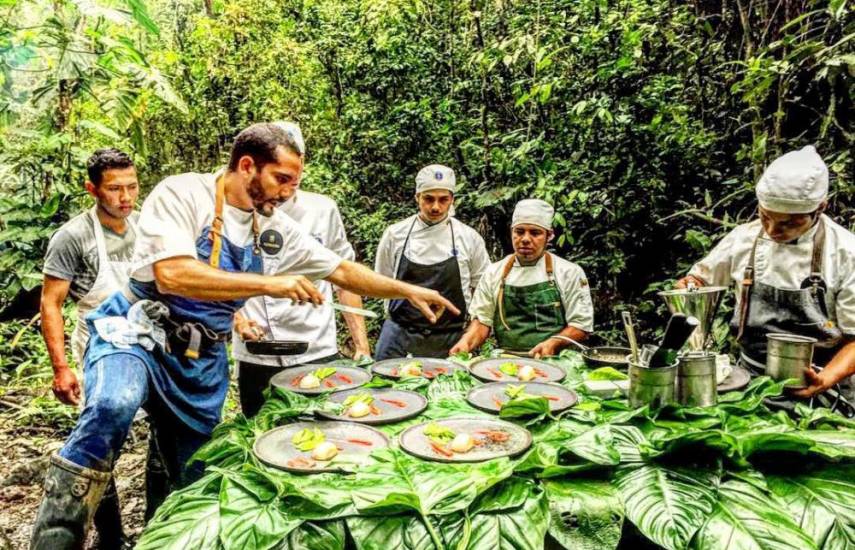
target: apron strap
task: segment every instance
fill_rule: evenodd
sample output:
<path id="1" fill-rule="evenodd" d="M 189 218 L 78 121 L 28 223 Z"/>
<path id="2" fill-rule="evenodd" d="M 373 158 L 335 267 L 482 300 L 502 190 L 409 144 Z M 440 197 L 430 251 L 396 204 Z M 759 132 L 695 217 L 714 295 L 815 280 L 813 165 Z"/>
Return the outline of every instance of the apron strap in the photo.
<path id="1" fill-rule="evenodd" d="M 506 262 L 501 275 L 499 290 L 497 296 L 499 319 L 506 330 L 511 330 L 505 319 L 503 303 L 505 282 L 516 261 L 516 255 L 512 253 Z M 545 251 L 544 258 L 547 277 L 550 282 L 554 283 L 553 266 L 553 261 L 551 255 Z"/>
<path id="2" fill-rule="evenodd" d="M 743 280 L 741 284 L 740 316 L 738 330 L 736 339 L 739 343 L 742 339 L 749 312 L 751 292 L 754 283 L 756 251 L 758 243 L 764 232 L 761 223 L 761 228 L 753 244 L 749 259 L 743 274 Z"/>
<path id="3" fill-rule="evenodd" d="M 824 250 L 825 236 L 825 228 L 821 216 L 817 222 L 818 225 L 817 230 L 814 236 L 810 277 L 817 280 L 822 278 L 822 258 Z"/>
<path id="4" fill-rule="evenodd" d="M 407 233 L 399 256 L 396 262 L 395 269 L 396 279 L 398 274 L 398 270 L 400 266 L 400 263 L 405 253 L 411 234 L 418 219 L 418 215 L 416 215 Z"/>
<path id="5" fill-rule="evenodd" d="M 210 230 L 209 236 L 212 241 L 212 249 L 209 261 L 209 265 L 215 268 L 219 268 L 219 260 L 222 248 L 222 237 L 224 221 L 223 219 L 225 188 L 224 176 L 221 175 L 216 182 L 215 207 L 214 218 Z"/>

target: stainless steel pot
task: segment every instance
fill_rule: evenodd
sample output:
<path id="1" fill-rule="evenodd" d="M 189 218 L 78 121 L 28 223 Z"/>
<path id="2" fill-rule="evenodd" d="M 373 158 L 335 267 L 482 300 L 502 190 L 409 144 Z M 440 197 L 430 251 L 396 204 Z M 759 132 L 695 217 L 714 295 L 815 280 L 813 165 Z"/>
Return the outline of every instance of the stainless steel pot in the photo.
<path id="1" fill-rule="evenodd" d="M 788 387 L 801 388 L 807 386 L 806 371 L 811 367 L 814 347 L 817 340 L 813 338 L 791 334 L 781 333 L 768 333 L 767 340 L 766 374 L 777 381 L 795 378 L 798 382 L 786 385 Z"/>
<path id="2" fill-rule="evenodd" d="M 628 395 L 629 405 L 635 408 L 648 405 L 655 409 L 675 402 L 675 381 L 678 363 L 662 368 L 648 368 L 637 363 L 630 362 L 629 371 L 630 385 Z"/>
<path id="3" fill-rule="evenodd" d="M 702 407 L 714 406 L 717 402 L 716 354 L 712 352 L 689 352 L 682 355 L 679 359 L 677 378 L 677 399 L 680 404 L 685 406 Z"/>

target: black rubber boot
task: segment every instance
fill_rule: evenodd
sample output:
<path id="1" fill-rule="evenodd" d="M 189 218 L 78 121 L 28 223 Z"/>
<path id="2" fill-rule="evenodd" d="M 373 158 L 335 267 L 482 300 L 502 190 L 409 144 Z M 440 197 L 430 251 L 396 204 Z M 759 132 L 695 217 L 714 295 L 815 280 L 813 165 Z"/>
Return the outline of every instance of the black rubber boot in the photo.
<path id="1" fill-rule="evenodd" d="M 30 550 L 81 550 L 86 540 L 86 532 L 110 480 L 112 474 L 82 467 L 55 454 L 46 475 L 44 484 L 45 494 L 40 505 L 33 529 Z"/>
<path id="2" fill-rule="evenodd" d="M 116 488 L 115 480 L 111 478 L 108 484 L 107 488 L 95 513 L 93 523 L 98 536 L 98 549 L 105 550 L 121 549 L 124 544 L 125 538 L 122 526 L 122 521 L 119 497 Z"/>
<path id="3" fill-rule="evenodd" d="M 153 427 L 149 436 L 149 444 L 147 456 L 145 484 L 146 504 L 144 519 L 146 523 L 152 518 L 159 507 L 164 501 L 171 491 L 171 485 L 169 476 L 162 456 L 160 452 Z"/>

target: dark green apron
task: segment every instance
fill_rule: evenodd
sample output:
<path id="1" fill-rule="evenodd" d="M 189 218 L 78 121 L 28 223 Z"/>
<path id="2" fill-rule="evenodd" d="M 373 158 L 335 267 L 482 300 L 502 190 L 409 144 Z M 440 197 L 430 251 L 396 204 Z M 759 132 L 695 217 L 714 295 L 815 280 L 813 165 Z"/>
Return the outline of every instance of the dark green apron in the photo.
<path id="1" fill-rule="evenodd" d="M 548 281 L 524 286 L 505 285 L 505 281 L 516 261 L 515 254 L 508 258 L 503 271 L 497 298 L 497 306 L 493 321 L 494 332 L 499 347 L 506 351 L 523 354 L 550 337 L 558 333 L 566 327 L 565 313 L 560 294 L 554 279 L 552 256 L 545 252 L 545 263 Z"/>

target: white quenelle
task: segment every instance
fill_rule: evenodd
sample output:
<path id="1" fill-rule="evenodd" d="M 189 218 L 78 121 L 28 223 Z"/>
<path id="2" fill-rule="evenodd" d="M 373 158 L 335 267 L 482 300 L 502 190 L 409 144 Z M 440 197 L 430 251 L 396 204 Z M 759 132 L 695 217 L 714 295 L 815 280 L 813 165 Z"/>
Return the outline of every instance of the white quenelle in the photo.
<path id="1" fill-rule="evenodd" d="M 474 447 L 475 443 L 474 439 L 469 433 L 461 433 L 456 435 L 450 444 L 450 448 L 453 452 L 460 453 L 466 453 Z"/>
<path id="2" fill-rule="evenodd" d="M 355 418 L 359 418 L 367 416 L 370 412 L 370 406 L 366 402 L 362 401 L 358 401 L 350 406 L 348 410 L 348 416 Z"/>
<path id="3" fill-rule="evenodd" d="M 338 453 L 338 449 L 334 443 L 327 441 L 325 441 L 318 444 L 312 451 L 312 458 L 319 461 L 328 461 L 335 457 Z"/>
<path id="4" fill-rule="evenodd" d="M 528 365 L 524 365 L 518 369 L 517 376 L 519 380 L 524 381 L 529 381 L 533 380 L 536 376 L 536 372 L 534 368 Z"/>
<path id="5" fill-rule="evenodd" d="M 315 389 L 320 387 L 320 379 L 313 374 L 308 374 L 301 379 L 299 385 L 300 389 Z"/>

